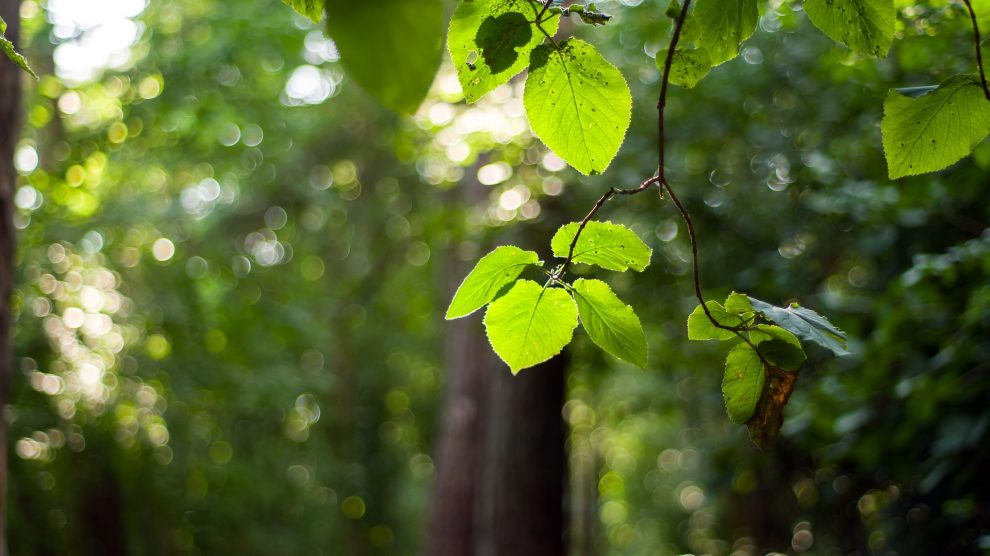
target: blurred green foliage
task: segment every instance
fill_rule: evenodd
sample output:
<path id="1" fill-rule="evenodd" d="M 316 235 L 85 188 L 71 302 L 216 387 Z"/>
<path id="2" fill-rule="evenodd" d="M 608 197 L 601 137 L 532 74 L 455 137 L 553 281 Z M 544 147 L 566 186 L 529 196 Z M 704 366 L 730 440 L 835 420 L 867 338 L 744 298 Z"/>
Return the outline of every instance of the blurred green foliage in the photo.
<path id="1" fill-rule="evenodd" d="M 275 0 L 231 6 L 212 1 L 170 0 L 143 4 L 117 24 L 138 39 L 83 76 L 78 48 L 102 29 L 71 22 L 72 2 L 26 0 L 23 7 L 22 48 L 42 78 L 29 86 L 25 131 L 15 157 L 20 171 L 16 365 L 11 408 L 10 552 L 18 554 L 401 554 L 418 553 L 434 466 L 430 456 L 443 382 L 441 352 L 452 267 L 477 259 L 492 242 L 510 243 L 529 228 L 551 231 L 546 214 L 582 216 L 606 187 L 637 185 L 655 166 L 656 52 L 664 48 L 669 24 L 658 2 L 598 2 L 611 23 L 577 31 L 623 71 L 633 91 L 633 128 L 605 176 L 581 177 L 532 139 L 524 116 L 520 84 L 501 87 L 473 106 L 463 105 L 453 68 L 445 65 L 425 103 L 411 120 L 388 114 L 351 83 L 321 29 Z M 616 200 L 601 215 L 631 227 L 655 249 L 650 270 L 607 277 L 619 297 L 637 307 L 651 349 L 646 371 L 608 357 L 577 333 L 564 413 L 570 433 L 572 547 L 576 553 L 643 554 L 881 553 L 964 554 L 990 551 L 990 487 L 982 474 L 990 459 L 990 235 L 989 144 L 944 173 L 888 181 L 878 128 L 887 89 L 934 84 L 974 66 L 965 13 L 946 1 L 896 3 L 900 12 L 892 55 L 876 62 L 835 44 L 812 27 L 797 3 L 775 0 L 764 6 L 758 30 L 740 53 L 689 91 L 674 90 L 668 101 L 668 176 L 694 214 L 702 246 L 702 278 L 712 299 L 737 289 L 778 304 L 794 299 L 819 309 L 850 335 L 852 355 L 806 370 L 800 376 L 777 447 L 762 453 L 725 417 L 720 391 L 723 350 L 688 341 L 684 320 L 693 308 L 687 235 L 674 208 L 650 195 Z"/>

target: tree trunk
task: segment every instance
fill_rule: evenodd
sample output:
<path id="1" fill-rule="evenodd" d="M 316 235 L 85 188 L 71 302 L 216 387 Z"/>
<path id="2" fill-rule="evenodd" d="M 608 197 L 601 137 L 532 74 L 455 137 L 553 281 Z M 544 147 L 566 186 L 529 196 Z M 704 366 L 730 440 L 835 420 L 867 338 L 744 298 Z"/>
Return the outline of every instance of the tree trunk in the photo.
<path id="1" fill-rule="evenodd" d="M 6 534 L 7 464 L 7 426 L 5 409 L 9 399 L 12 361 L 10 300 L 13 280 L 15 240 L 13 222 L 13 202 L 16 174 L 13 164 L 14 149 L 20 129 L 20 85 L 21 69 L 0 54 L 0 555 L 7 554 Z M 18 45 L 20 0 L 0 0 L 0 15 L 8 25 L 5 36 Z"/>

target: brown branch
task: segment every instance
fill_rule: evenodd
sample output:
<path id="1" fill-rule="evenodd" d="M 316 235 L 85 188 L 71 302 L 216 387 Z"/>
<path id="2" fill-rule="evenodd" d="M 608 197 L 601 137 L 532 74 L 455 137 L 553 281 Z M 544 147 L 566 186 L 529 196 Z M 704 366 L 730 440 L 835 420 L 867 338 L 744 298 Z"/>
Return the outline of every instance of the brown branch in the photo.
<path id="1" fill-rule="evenodd" d="M 676 21 L 672 37 L 664 64 L 660 93 L 657 106 L 658 116 L 658 150 L 659 160 L 657 173 L 662 181 L 665 177 L 665 138 L 664 115 L 666 103 L 667 91 L 669 84 L 669 76 L 672 65 L 673 59 L 691 1 L 685 0 L 683 5 Z"/>
<path id="2" fill-rule="evenodd" d="M 984 68 L 981 49 L 981 37 L 976 15 L 974 11 L 970 0 L 963 0 L 971 19 L 973 30 L 977 63 L 982 86 L 986 100 L 990 101 L 990 90 Z"/>

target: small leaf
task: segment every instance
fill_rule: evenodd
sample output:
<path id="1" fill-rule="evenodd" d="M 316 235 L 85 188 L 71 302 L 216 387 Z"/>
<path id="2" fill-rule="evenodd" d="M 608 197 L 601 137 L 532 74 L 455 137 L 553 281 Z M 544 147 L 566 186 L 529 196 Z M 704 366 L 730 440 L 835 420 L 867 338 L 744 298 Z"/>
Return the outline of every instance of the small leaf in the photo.
<path id="1" fill-rule="evenodd" d="M 687 323 L 689 340 L 729 340 L 737 337 L 736 332 L 716 327 L 707 316 L 700 304 L 689 316 Z M 711 300 L 705 303 L 715 320 L 720 324 L 730 327 L 738 327 L 745 326 L 752 317 L 751 313 L 739 313 L 731 311 L 716 301 Z"/>
<path id="2" fill-rule="evenodd" d="M 712 67 L 732 59 L 738 54 L 740 44 L 750 36 L 756 29 L 759 18 L 758 0 L 698 0 L 693 14 L 701 28 L 701 39 L 696 45 L 704 48 L 710 53 Z"/>
<path id="3" fill-rule="evenodd" d="M 579 279 L 573 285 L 577 305 L 581 321 L 593 342 L 607 352 L 616 357 L 645 368 L 647 361 L 647 342 L 639 319 L 631 307 L 623 303 L 605 282 L 598 280 Z"/>
<path id="4" fill-rule="evenodd" d="M 631 230 L 627 227 L 609 222 L 590 221 L 583 230 L 574 249 L 573 262 L 598 265 L 603 268 L 620 272 L 631 269 L 641 272 L 650 264 L 652 250 Z M 580 223 L 569 223 L 559 229 L 550 242 L 555 257 L 566 258 L 570 251 L 570 246 L 580 226 Z"/>
<path id="5" fill-rule="evenodd" d="M 408 114 L 414 113 L 428 92 L 441 61 L 444 18 L 440 0 L 380 0 L 376 1 L 326 0 L 327 28 L 340 53 L 341 61 L 349 76 L 366 91 L 391 109 Z"/>
<path id="6" fill-rule="evenodd" d="M 532 281 L 519 279 L 508 293 L 494 302 L 488 307 L 484 321 L 490 343 L 498 356 L 508 364 L 513 374 L 547 360 L 557 354 L 570 342 L 578 322 L 575 302 L 567 292 L 560 288 L 545 288 Z"/>
<path id="7" fill-rule="evenodd" d="M 846 350 L 847 340 L 845 333 L 833 325 L 824 317 L 812 310 L 793 304 L 786 308 L 777 307 L 760 300 L 750 297 L 751 305 L 767 319 L 806 341 L 811 342 L 831 350 L 837 357 L 850 353 Z"/>
<path id="8" fill-rule="evenodd" d="M 477 264 L 460 285 L 451 302 L 445 317 L 448 320 L 464 317 L 474 312 L 493 300 L 502 288 L 513 281 L 530 265 L 538 266 L 542 265 L 537 253 L 523 250 L 514 246 L 503 246 L 497 248 L 480 259 Z"/>
<path id="9" fill-rule="evenodd" d="M 763 364 L 758 354 L 748 344 L 740 343 L 731 349 L 727 357 L 725 370 L 722 383 L 722 391 L 728 415 L 733 422 L 740 424 L 746 423 L 753 415 L 762 394 L 766 376 Z"/>
<path id="10" fill-rule="evenodd" d="M 778 326 L 761 324 L 750 331 L 749 336 L 751 341 L 767 361 L 787 371 L 795 371 L 805 362 L 806 356 L 799 339 L 790 332 Z"/>
<path id="11" fill-rule="evenodd" d="M 459 3 L 451 19 L 448 35 L 448 48 L 467 102 L 473 103 L 495 88 L 505 83 L 526 68 L 530 59 L 530 52 L 546 38 L 533 24 L 539 8 L 525 0 L 466 0 Z M 551 35 L 555 34 L 560 18 L 553 18 L 543 23 L 544 29 Z"/>
<path id="12" fill-rule="evenodd" d="M 679 48 L 675 51 L 672 61 L 670 72 L 669 82 L 687 88 L 692 88 L 711 71 L 711 57 L 707 50 L 703 48 L 687 49 Z M 659 70 L 664 71 L 666 60 L 669 49 L 663 49 L 656 54 L 656 63 Z"/>
<path id="13" fill-rule="evenodd" d="M 725 304 L 725 310 L 732 313 L 739 314 L 750 313 L 754 311 L 748 297 L 744 294 L 733 292 L 727 297 Z"/>
<path id="14" fill-rule="evenodd" d="M 0 48 L 10 60 L 34 77 L 38 80 L 38 76 L 33 70 L 24 56 L 17 52 L 12 42 L 7 39 L 3 36 L 6 30 L 7 26 L 6 22 L 0 17 Z"/>
<path id="15" fill-rule="evenodd" d="M 881 57 L 886 55 L 893 41 L 896 21 L 896 14 L 893 0 L 805 0 L 804 9 L 812 23 L 833 40 L 845 44 L 855 51 L 868 56 Z"/>
<path id="16" fill-rule="evenodd" d="M 968 155 L 990 132 L 990 104 L 985 97 L 978 78 L 971 76 L 953 76 L 932 92 L 913 98 L 890 91 L 884 104 L 884 115 L 881 125 L 884 151 L 888 162 L 888 172 L 891 179 L 940 170 L 947 167 Z"/>
<path id="17" fill-rule="evenodd" d="M 779 432 L 783 422 L 783 409 L 794 390 L 798 376 L 796 372 L 786 372 L 770 366 L 767 373 L 768 377 L 758 404 L 752 416 L 746 423 L 752 441 L 762 449 L 766 450 L 772 447 L 779 436 Z"/>
<path id="18" fill-rule="evenodd" d="M 569 39 L 558 46 L 546 43 L 533 50 L 530 61 L 530 72 L 525 85 L 524 104 L 530 124 L 535 134 L 557 155 L 583 174 L 598 174 L 604 171 L 618 152 L 630 123 L 632 100 L 627 84 L 619 70 L 605 60 L 592 45 L 577 39 Z"/>
<path id="19" fill-rule="evenodd" d="M 291 6 L 297 12 L 313 21 L 313 23 L 318 23 L 322 19 L 324 4 L 323 0 L 283 0 L 283 2 Z"/>

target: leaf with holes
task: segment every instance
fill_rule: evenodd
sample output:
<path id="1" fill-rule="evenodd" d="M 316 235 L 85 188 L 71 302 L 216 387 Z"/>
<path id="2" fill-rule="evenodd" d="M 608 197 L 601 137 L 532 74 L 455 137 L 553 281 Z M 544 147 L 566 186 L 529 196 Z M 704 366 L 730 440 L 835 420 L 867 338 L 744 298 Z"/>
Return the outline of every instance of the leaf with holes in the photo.
<path id="1" fill-rule="evenodd" d="M 589 221 L 581 233 L 573 252 L 573 262 L 596 265 L 609 270 L 623 271 L 631 269 L 642 272 L 650 263 L 652 250 L 631 230 L 624 226 L 607 222 Z M 569 223 L 559 229 L 550 241 L 554 256 L 565 259 L 570 251 L 570 247 L 579 228 L 580 223 Z"/>
<path id="2" fill-rule="evenodd" d="M 728 415 L 733 422 L 740 424 L 746 423 L 753 415 L 762 394 L 766 376 L 763 364 L 758 354 L 748 344 L 740 343 L 731 349 L 727 357 L 722 384 L 722 391 Z"/>
<path id="3" fill-rule="evenodd" d="M 631 307 L 623 303 L 605 282 L 598 280 L 579 279 L 573 284 L 574 296 L 578 309 L 581 322 L 593 342 L 611 355 L 644 368 L 647 362 L 647 342 L 639 319 Z"/>
<path id="4" fill-rule="evenodd" d="M 569 39 L 558 46 L 546 43 L 533 50 L 530 60 L 530 73 L 525 84 L 524 105 L 532 130 L 557 155 L 583 174 L 598 174 L 604 171 L 618 152 L 630 123 L 632 100 L 627 84 L 619 70 L 605 60 L 592 45 L 577 39 Z"/>
<path id="5" fill-rule="evenodd" d="M 852 49 L 862 54 L 875 57 L 882 57 L 886 55 L 893 41 L 896 21 L 896 14 L 893 0 L 805 0 L 804 9 L 812 23 L 832 39 L 847 45 Z"/>
<path id="6" fill-rule="evenodd" d="M 341 61 L 347 72 L 363 89 L 393 110 L 409 114 L 415 112 L 428 92 L 441 61 L 443 28 L 443 10 L 439 0 L 380 0 L 376 1 L 326 0 L 327 30 L 335 42 L 340 53 Z"/>
<path id="7" fill-rule="evenodd" d="M 464 317 L 476 311 L 493 300 L 502 288 L 515 280 L 528 265 L 541 266 L 542 264 L 536 252 L 523 250 L 514 246 L 501 246 L 482 257 L 458 288 L 451 302 L 445 317 L 448 320 Z"/>
<path id="8" fill-rule="evenodd" d="M 510 368 L 513 374 L 547 360 L 556 355 L 570 342 L 578 322 L 575 302 L 565 290 L 560 288 L 545 288 L 532 281 L 519 279 L 508 293 L 489 305 L 484 321 L 489 340 L 495 352 Z"/>
<path id="9" fill-rule="evenodd" d="M 711 57 L 707 50 L 703 48 L 686 49 L 677 48 L 672 59 L 669 79 L 670 83 L 688 88 L 692 88 L 710 72 L 712 66 Z M 659 70 L 664 70 L 669 49 L 663 49 L 656 54 L 656 63 Z"/>
<path id="10" fill-rule="evenodd" d="M 530 59 L 530 54 L 545 38 L 533 22 L 540 8 L 527 0 L 464 0 L 458 5 L 451 19 L 448 35 L 447 45 L 467 102 L 475 102 L 492 90 L 505 83 L 526 68 Z M 559 17 L 543 22 L 544 29 L 551 36 L 556 33 Z"/>
<path id="11" fill-rule="evenodd" d="M 693 13 L 701 29 L 701 38 L 695 43 L 709 52 L 713 67 L 736 57 L 741 43 L 754 33 L 759 19 L 758 0 L 699 0 Z"/>
<path id="12" fill-rule="evenodd" d="M 778 307 L 757 299 L 750 297 L 750 301 L 754 309 L 760 313 L 767 319 L 806 341 L 814 343 L 830 350 L 837 356 L 848 355 L 847 338 L 845 334 L 817 312 L 794 303 L 785 308 Z"/>
<path id="13" fill-rule="evenodd" d="M 893 179 L 944 169 L 966 156 L 990 133 L 990 102 L 986 99 L 978 77 L 960 75 L 946 80 L 936 90 L 912 98 L 891 90 L 884 103 L 884 115 L 881 125 L 884 151 L 887 159 L 889 177 Z"/>

